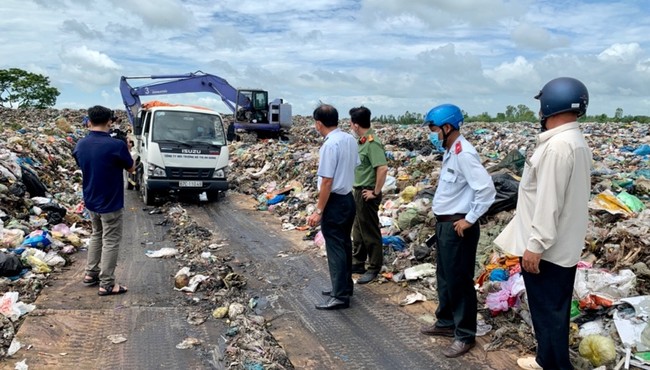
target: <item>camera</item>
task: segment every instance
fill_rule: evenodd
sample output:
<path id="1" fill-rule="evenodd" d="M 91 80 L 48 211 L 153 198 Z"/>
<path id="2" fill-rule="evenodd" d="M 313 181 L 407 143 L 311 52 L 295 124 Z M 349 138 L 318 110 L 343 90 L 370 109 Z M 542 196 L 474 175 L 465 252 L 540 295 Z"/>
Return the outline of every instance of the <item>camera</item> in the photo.
<path id="1" fill-rule="evenodd" d="M 118 121 L 119 118 L 116 116 L 115 111 L 111 110 L 111 116 L 110 120 L 112 124 L 113 123 L 117 121 Z"/>

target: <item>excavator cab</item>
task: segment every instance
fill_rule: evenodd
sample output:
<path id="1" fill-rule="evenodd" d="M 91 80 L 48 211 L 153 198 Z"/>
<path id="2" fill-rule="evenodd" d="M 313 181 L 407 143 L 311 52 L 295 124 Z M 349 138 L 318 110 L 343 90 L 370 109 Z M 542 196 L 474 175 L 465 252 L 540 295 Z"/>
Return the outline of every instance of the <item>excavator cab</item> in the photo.
<path id="1" fill-rule="evenodd" d="M 236 121 L 242 123 L 269 123 L 268 114 L 269 105 L 268 100 L 268 92 L 261 90 L 238 90 L 236 104 Z"/>

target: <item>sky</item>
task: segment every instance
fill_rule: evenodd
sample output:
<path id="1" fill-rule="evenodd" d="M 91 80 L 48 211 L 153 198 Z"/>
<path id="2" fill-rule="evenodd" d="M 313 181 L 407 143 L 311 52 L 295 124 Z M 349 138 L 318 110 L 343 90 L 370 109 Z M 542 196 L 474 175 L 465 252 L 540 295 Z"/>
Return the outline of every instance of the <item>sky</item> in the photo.
<path id="1" fill-rule="evenodd" d="M 47 76 L 60 93 L 55 108 L 83 109 L 96 104 L 124 110 L 118 87 L 121 76 L 144 76 L 202 71 L 225 79 L 236 88 L 256 88 L 269 91 L 269 98 L 281 98 L 291 104 L 295 115 L 310 115 L 320 102 L 334 104 L 343 119 L 351 107 L 365 105 L 376 115 L 400 115 L 409 112 L 424 114 L 435 105 L 452 102 L 471 115 L 504 113 L 507 106 L 524 104 L 537 113 L 540 104 L 532 97 L 552 78 L 567 76 L 581 80 L 591 93 L 588 114 L 613 114 L 621 107 L 624 115 L 650 115 L 650 23 L 650 0 L 309 0 L 1 0 L 0 5 L 0 69 L 17 68 Z M 208 93 L 157 96 L 168 102 L 203 105 L 230 114 L 217 95 Z M 153 81 L 133 80 L 133 86 Z"/>

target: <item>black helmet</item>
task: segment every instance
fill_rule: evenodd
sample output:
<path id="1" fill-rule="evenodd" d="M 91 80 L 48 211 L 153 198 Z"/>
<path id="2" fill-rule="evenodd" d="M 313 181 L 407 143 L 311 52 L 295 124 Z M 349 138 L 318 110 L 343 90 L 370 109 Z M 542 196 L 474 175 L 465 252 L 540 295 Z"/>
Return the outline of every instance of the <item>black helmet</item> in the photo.
<path id="1" fill-rule="evenodd" d="M 541 117 L 543 124 L 548 117 L 561 113 L 570 111 L 578 113 L 578 117 L 583 116 L 586 112 L 588 104 L 589 98 L 588 90 L 584 84 L 576 79 L 568 77 L 562 77 L 550 80 L 534 98 L 540 100 L 541 108 Z"/>

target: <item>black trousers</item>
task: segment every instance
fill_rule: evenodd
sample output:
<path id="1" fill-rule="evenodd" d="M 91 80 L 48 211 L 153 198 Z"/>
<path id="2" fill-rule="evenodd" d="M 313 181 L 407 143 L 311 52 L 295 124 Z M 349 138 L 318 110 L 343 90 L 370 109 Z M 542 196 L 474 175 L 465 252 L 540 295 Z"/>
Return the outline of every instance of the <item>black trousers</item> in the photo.
<path id="1" fill-rule="evenodd" d="M 331 193 L 322 215 L 321 224 L 321 229 L 326 245 L 326 249 L 332 287 L 331 296 L 348 303 L 353 291 L 353 283 L 351 274 L 352 262 L 352 250 L 351 231 L 355 216 L 355 205 L 352 193 L 342 195 Z"/>
<path id="2" fill-rule="evenodd" d="M 437 268 L 436 272 L 439 303 L 436 313 L 438 327 L 455 328 L 455 338 L 465 343 L 471 343 L 475 341 L 477 321 L 477 298 L 474 286 L 474 275 L 477 246 L 480 235 L 480 228 L 477 222 L 464 231 L 464 237 L 460 237 L 455 231 L 452 222 L 438 222 L 436 226 L 437 248 Z"/>
<path id="3" fill-rule="evenodd" d="M 566 268 L 541 259 L 539 268 L 540 274 L 532 274 L 522 270 L 528 301 L 529 307 L 537 341 L 537 351 L 536 360 L 539 365 L 548 370 L 559 370 L 574 369 L 570 361 L 569 352 L 570 309 L 576 271 L 576 266 Z"/>
<path id="4" fill-rule="evenodd" d="M 353 246 L 352 261 L 353 265 L 364 265 L 368 258 L 368 271 L 379 272 L 383 264 L 383 247 L 378 211 L 381 200 L 381 195 L 377 198 L 366 201 L 362 195 L 362 189 L 356 189 L 353 191 L 356 208 L 356 214 L 352 230 Z"/>

